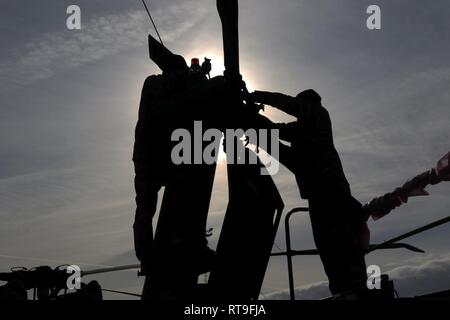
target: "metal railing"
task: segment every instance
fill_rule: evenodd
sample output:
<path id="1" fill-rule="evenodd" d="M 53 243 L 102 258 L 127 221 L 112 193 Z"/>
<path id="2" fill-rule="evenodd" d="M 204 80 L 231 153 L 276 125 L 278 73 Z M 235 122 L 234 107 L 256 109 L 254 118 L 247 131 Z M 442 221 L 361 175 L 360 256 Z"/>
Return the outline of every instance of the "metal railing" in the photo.
<path id="1" fill-rule="evenodd" d="M 286 256 L 288 273 L 290 300 L 295 300 L 294 272 L 293 269 L 293 257 L 303 255 L 318 255 L 319 253 L 317 249 L 298 250 L 293 250 L 292 246 L 290 224 L 291 217 L 296 213 L 302 213 L 304 214 L 309 212 L 309 208 L 305 207 L 298 207 L 292 209 L 286 213 L 285 220 L 285 231 L 286 251 L 272 253 L 270 257 L 281 256 Z M 405 239 L 444 224 L 450 222 L 450 216 L 448 216 L 421 227 L 420 227 L 406 233 L 383 242 L 379 244 L 373 244 L 368 247 L 367 254 L 376 250 L 389 249 L 397 249 L 402 248 L 414 252 L 423 252 L 425 251 L 409 244 L 397 242 Z M 135 269 L 139 269 L 140 264 L 133 264 L 114 267 L 109 267 L 91 270 L 82 271 L 80 276 L 85 276 Z M 282 213 L 278 213 L 275 218 L 274 225 L 274 240 L 278 225 L 281 219 Z M 125 294 L 140 297 L 139 294 L 107 289 L 103 289 L 103 291 L 111 292 L 121 294 Z"/>
<path id="2" fill-rule="evenodd" d="M 300 250 L 292 250 L 290 228 L 290 220 L 293 214 L 298 213 L 305 213 L 309 212 L 309 208 L 305 207 L 298 207 L 290 210 L 285 217 L 285 228 L 286 252 L 282 252 L 272 253 L 271 256 L 286 256 L 287 261 L 289 288 L 290 300 L 295 300 L 295 293 L 293 265 L 293 257 L 301 255 L 318 255 L 319 253 L 317 249 Z M 372 252 L 376 250 L 393 249 L 397 249 L 402 248 L 414 252 L 424 253 L 426 251 L 406 243 L 400 243 L 397 241 L 403 240 L 412 236 L 431 229 L 444 224 L 450 222 L 450 216 L 448 216 L 416 229 L 378 244 L 371 244 L 366 253 Z"/>

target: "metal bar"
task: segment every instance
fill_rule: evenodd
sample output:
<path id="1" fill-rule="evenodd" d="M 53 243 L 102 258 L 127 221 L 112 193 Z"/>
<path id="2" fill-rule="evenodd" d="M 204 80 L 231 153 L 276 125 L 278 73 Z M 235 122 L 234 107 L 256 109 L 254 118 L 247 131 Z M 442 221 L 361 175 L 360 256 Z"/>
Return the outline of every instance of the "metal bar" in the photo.
<path id="1" fill-rule="evenodd" d="M 295 300 L 295 295 L 293 273 L 293 266 L 292 257 L 298 255 L 314 255 L 318 254 L 318 251 L 313 249 L 309 250 L 296 251 L 291 248 L 290 226 L 289 223 L 291 217 L 294 213 L 303 212 L 308 212 L 310 208 L 300 207 L 291 210 L 286 214 L 285 221 L 286 250 L 286 252 L 272 254 L 272 256 L 277 256 L 286 255 L 287 259 L 288 273 L 289 284 L 290 300 Z M 418 252 L 424 252 L 424 251 L 408 244 L 396 243 L 396 242 L 416 234 L 430 229 L 448 222 L 450 221 L 450 215 L 449 217 L 439 220 L 423 227 L 419 228 L 400 236 L 377 245 L 372 245 L 368 251 L 369 252 L 381 249 L 385 249 L 404 248 L 411 251 Z"/>
<path id="2" fill-rule="evenodd" d="M 276 241 L 276 237 L 283 212 L 283 208 L 277 208 L 277 212 L 274 221 L 274 227 L 273 242 L 276 246 L 275 239 Z M 272 257 L 272 254 L 271 255 Z"/>
<path id="3" fill-rule="evenodd" d="M 425 251 L 421 249 L 411 245 L 404 243 L 396 243 L 392 244 L 386 245 L 380 248 L 378 248 L 379 250 L 390 249 L 397 249 L 402 248 L 413 252 L 417 252 L 424 253 Z M 319 253 L 317 249 L 308 249 L 306 250 L 291 250 L 291 256 L 306 255 L 318 255 Z M 275 252 L 271 254 L 272 257 L 281 256 L 286 256 L 287 252 L 285 251 L 281 251 L 283 252 Z M 373 244 L 369 246 L 371 248 L 379 245 L 377 244 Z"/>
<path id="4" fill-rule="evenodd" d="M 391 239 L 369 249 L 368 252 L 371 252 L 378 249 L 390 244 L 392 244 L 398 241 L 402 240 L 420 233 L 436 227 L 444 224 L 450 222 L 450 216 L 447 217 L 431 223 L 419 228 L 413 230 L 409 232 Z"/>
<path id="5" fill-rule="evenodd" d="M 295 300 L 294 282 L 293 275 L 293 265 L 292 260 L 293 252 L 291 248 L 291 244 L 290 229 L 289 222 L 291 217 L 294 213 L 303 212 L 309 212 L 309 208 L 301 207 L 297 208 L 295 208 L 291 210 L 286 214 L 285 221 L 285 225 L 286 247 L 286 253 L 288 269 L 289 286 L 290 296 L 290 300 Z"/>

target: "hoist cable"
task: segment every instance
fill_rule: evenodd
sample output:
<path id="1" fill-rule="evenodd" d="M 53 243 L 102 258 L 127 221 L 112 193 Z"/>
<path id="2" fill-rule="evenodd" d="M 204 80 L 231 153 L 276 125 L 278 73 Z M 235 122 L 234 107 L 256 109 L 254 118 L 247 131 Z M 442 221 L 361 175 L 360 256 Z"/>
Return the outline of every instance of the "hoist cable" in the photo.
<path id="1" fill-rule="evenodd" d="M 152 24 L 156 32 L 161 44 L 164 45 L 158 30 L 156 25 L 153 19 L 149 9 L 146 4 L 145 0 L 142 0 L 142 2 L 146 10 Z"/>

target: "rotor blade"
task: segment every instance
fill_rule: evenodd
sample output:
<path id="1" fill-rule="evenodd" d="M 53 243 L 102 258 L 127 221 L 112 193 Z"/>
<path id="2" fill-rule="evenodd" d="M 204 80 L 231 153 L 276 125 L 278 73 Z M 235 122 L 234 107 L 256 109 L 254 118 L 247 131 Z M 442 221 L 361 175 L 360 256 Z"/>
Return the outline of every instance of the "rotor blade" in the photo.
<path id="1" fill-rule="evenodd" d="M 143 295 L 132 293 L 122 291 L 107 289 L 102 288 L 101 290 L 107 292 L 115 293 L 120 294 L 132 296 L 141 298 L 142 296 Z"/>
<path id="2" fill-rule="evenodd" d="M 397 249 L 402 248 L 413 252 L 420 253 L 425 253 L 425 251 L 421 249 L 414 246 L 410 245 L 406 243 L 395 243 L 391 244 L 388 244 L 381 247 L 378 247 L 378 245 L 370 245 L 368 252 L 371 252 L 375 250 L 393 249 Z M 371 249 L 374 248 L 373 250 Z"/>
<path id="3" fill-rule="evenodd" d="M 368 252 L 374 251 L 397 242 L 399 241 L 415 235 L 431 229 L 444 224 L 450 222 L 450 216 L 447 217 L 434 222 L 413 230 L 409 232 L 391 239 L 384 242 L 369 249 Z"/>
<path id="4" fill-rule="evenodd" d="M 89 275 L 106 273 L 120 271 L 136 269 L 138 269 L 140 268 L 140 264 L 134 264 L 130 265 L 125 265 L 121 266 L 104 268 L 89 270 L 85 271 L 81 271 L 81 276 L 85 276 Z"/>
<path id="5" fill-rule="evenodd" d="M 448 153 L 438 161 L 436 168 L 437 175 L 441 180 L 446 181 L 450 181 L 450 152 Z"/>
<path id="6" fill-rule="evenodd" d="M 239 42 L 238 17 L 239 13 L 238 6 L 238 0 L 217 0 L 217 7 L 222 24 L 224 57 L 226 76 L 232 79 L 238 79 L 240 76 L 239 51 Z"/>

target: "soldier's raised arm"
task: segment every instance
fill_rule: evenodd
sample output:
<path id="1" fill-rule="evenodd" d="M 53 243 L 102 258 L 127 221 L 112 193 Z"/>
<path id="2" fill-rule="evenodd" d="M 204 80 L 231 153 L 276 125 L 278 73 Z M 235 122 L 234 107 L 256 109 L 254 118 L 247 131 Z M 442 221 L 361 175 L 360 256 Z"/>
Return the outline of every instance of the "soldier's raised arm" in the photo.
<path id="1" fill-rule="evenodd" d="M 286 113 L 295 117 L 299 117 L 299 101 L 295 98 L 281 93 L 273 92 L 259 91 L 255 91 L 252 95 L 253 101 L 269 105 L 278 109 Z"/>
<path id="2" fill-rule="evenodd" d="M 283 123 L 277 123 L 273 122 L 269 119 L 263 115 L 257 114 L 254 121 L 253 125 L 258 129 L 279 129 L 279 139 L 292 143 L 296 139 L 298 138 L 299 127 L 297 122 Z"/>

